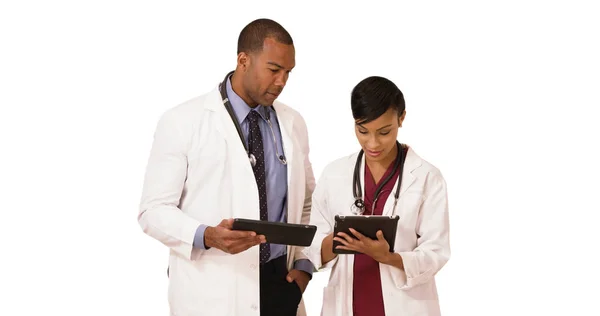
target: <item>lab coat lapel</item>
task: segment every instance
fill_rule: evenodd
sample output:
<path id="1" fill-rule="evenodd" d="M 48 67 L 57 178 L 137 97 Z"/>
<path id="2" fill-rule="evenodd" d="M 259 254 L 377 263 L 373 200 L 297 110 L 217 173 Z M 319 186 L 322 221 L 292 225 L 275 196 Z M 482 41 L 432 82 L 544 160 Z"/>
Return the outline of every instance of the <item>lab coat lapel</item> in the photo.
<path id="1" fill-rule="evenodd" d="M 364 152 L 361 158 L 361 161 L 359 173 L 359 178 L 361 186 L 361 199 L 363 200 L 363 204 L 365 201 L 366 192 L 365 189 L 366 185 L 365 184 L 365 177 L 366 159 L 366 155 Z M 364 213 L 370 213 L 370 211 L 365 208 Z M 354 186 L 353 189 L 354 191 Z"/>
<path id="2" fill-rule="evenodd" d="M 276 113 L 280 128 L 282 141 L 283 152 L 287 162 L 287 197 L 286 201 L 287 219 L 288 222 L 299 222 L 301 215 L 301 210 L 297 210 L 294 206 L 297 205 L 296 201 L 297 197 L 295 193 L 296 192 L 294 176 L 294 144 L 292 135 L 293 131 L 293 118 L 285 107 L 277 105 L 277 103 L 274 103 L 273 107 Z M 291 269 L 293 263 L 291 261 L 292 257 L 292 248 L 289 244 L 286 248 L 287 250 L 287 263 L 288 269 Z"/>
<path id="3" fill-rule="evenodd" d="M 416 176 L 411 173 L 420 165 L 420 161 L 414 153 L 409 147 L 405 161 L 404 166 L 402 177 L 402 181 L 399 194 L 399 202 L 403 195 L 410 186 L 416 181 Z M 390 216 L 398 213 L 398 204 L 394 209 L 395 194 L 398 184 L 397 179 L 393 189 L 393 190 L 389 195 L 383 210 L 382 215 L 386 216 Z"/>
<path id="4" fill-rule="evenodd" d="M 211 99 L 206 101 L 206 109 L 213 112 L 220 118 L 220 124 L 215 124 L 215 128 L 224 135 L 229 149 L 233 152 L 230 156 L 233 162 L 241 165 L 248 174 L 253 177 L 254 175 L 247 153 L 238 133 L 233 120 L 226 109 L 220 95 L 218 87 L 208 96 Z"/>

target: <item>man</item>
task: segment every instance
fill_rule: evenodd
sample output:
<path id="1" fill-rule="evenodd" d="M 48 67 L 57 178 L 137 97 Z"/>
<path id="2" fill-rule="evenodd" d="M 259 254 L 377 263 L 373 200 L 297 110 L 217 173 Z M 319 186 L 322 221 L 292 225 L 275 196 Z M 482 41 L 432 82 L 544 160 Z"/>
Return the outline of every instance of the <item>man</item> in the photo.
<path id="1" fill-rule="evenodd" d="M 295 52 L 292 38 L 279 23 L 266 19 L 258 19 L 247 25 L 239 34 L 237 66 L 215 90 L 170 109 L 163 114 L 157 126 L 147 168 L 138 220 L 144 232 L 170 248 L 169 267 L 169 301 L 171 314 L 181 316 L 213 315 L 217 316 L 238 315 L 306 315 L 302 297 L 314 268 L 299 247 L 271 244 L 263 237 L 250 232 L 232 230 L 233 217 L 308 224 L 315 181 L 310 161 L 306 123 L 296 111 L 276 100 L 286 84 L 290 71 L 295 67 Z"/>

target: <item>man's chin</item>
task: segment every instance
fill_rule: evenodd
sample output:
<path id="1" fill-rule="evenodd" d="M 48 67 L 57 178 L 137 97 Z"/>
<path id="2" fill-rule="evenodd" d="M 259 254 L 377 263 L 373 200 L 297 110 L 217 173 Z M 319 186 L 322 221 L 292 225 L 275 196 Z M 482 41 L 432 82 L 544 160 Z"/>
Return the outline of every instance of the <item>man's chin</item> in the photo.
<path id="1" fill-rule="evenodd" d="M 264 102 L 262 104 L 267 106 L 271 106 L 275 101 L 278 97 L 278 95 L 267 93 L 266 92 L 265 96 L 262 101 Z"/>
<path id="2" fill-rule="evenodd" d="M 274 102 L 274 100 L 263 100 L 260 104 L 263 106 L 272 106 Z"/>

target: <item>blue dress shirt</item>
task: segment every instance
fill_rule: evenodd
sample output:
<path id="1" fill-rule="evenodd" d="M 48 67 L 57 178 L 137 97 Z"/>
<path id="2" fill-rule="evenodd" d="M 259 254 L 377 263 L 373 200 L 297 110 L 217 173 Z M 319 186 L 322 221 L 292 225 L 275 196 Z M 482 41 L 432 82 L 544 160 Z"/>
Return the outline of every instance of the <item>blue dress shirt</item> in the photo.
<path id="1" fill-rule="evenodd" d="M 232 89 L 230 80 L 227 80 L 226 89 L 228 97 L 241 128 L 247 146 L 249 130 L 249 123 L 246 118 L 250 111 L 257 111 L 262 119 L 259 122 L 263 141 L 265 165 L 267 196 L 268 220 L 276 222 L 287 222 L 287 209 L 286 205 L 287 191 L 287 166 L 281 163 L 277 157 L 277 152 L 283 156 L 283 147 L 280 129 L 277 117 L 272 107 L 260 105 L 254 108 L 247 105 Z M 204 232 L 207 226 L 205 225 L 200 225 L 197 230 L 194 240 L 194 247 L 201 249 L 206 249 L 204 242 Z M 286 245 L 274 244 L 270 244 L 271 254 L 269 261 L 287 254 L 286 249 Z M 314 267 L 310 261 L 306 259 L 302 259 L 295 262 L 294 268 L 312 274 Z M 271 129 L 266 119 L 268 110 L 271 123 L 276 142 L 274 144 Z M 277 151 L 274 150 L 277 145 Z"/>

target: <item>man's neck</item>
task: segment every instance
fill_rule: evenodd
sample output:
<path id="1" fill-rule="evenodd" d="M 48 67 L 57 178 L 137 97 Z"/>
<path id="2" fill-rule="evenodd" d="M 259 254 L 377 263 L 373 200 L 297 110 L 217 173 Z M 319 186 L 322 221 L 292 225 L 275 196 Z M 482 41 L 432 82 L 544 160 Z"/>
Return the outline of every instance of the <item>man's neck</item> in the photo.
<path id="1" fill-rule="evenodd" d="M 250 99 L 244 91 L 241 77 L 236 76 L 236 72 L 230 77 L 232 88 L 232 89 L 249 107 L 254 108 L 258 106 L 258 104 Z"/>

